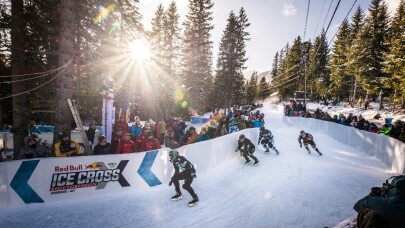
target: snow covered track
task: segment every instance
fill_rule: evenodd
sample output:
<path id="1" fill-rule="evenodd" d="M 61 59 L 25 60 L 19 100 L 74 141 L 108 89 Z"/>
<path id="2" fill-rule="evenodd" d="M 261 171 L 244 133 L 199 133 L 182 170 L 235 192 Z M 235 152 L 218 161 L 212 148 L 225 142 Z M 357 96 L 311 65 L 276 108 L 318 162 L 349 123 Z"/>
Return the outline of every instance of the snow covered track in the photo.
<path id="1" fill-rule="evenodd" d="M 192 185 L 200 200 L 199 205 L 189 208 L 187 202 L 192 198 L 183 190 L 183 200 L 172 203 L 171 196 L 175 194 L 173 187 L 167 186 L 167 179 L 162 179 L 162 184 L 151 188 L 140 188 L 136 190 L 97 196 L 91 195 L 84 199 L 65 200 L 43 204 L 31 204 L 27 206 L 15 206 L 0 209 L 0 227 L 49 227 L 64 226 L 75 227 L 84 225 L 88 227 L 246 227 L 329 227 L 339 223 L 354 213 L 352 206 L 359 199 L 368 193 L 372 186 L 381 186 L 382 182 L 392 174 L 391 166 L 387 167 L 384 163 L 359 151 L 356 147 L 345 145 L 330 137 L 324 132 L 312 130 L 308 128 L 303 129 L 312 134 L 318 147 L 324 156 L 320 157 L 315 153 L 308 155 L 305 149 L 299 147 L 297 139 L 303 125 L 294 126 L 283 123 L 282 113 L 266 103 L 262 111 L 266 114 L 266 127 L 273 132 L 276 146 L 281 153 L 278 157 L 273 151 L 265 154 L 262 146 L 256 146 L 255 156 L 260 160 L 260 166 L 244 166 L 244 159 L 234 152 L 239 132 L 229 136 L 232 140 L 214 139 L 218 143 L 213 143 L 216 154 L 203 153 L 209 144 L 198 143 L 189 146 L 181 152 L 192 162 L 197 164 L 197 176 Z M 257 135 L 245 134 L 253 143 L 257 143 Z M 170 176 L 171 168 L 161 175 L 152 168 L 156 175 Z M 67 199 L 70 194 L 64 194 Z M 106 188 L 115 183 L 110 183 Z M 199 151 L 198 155 L 193 151 Z M 1 186 L 0 191 L 5 187 Z"/>

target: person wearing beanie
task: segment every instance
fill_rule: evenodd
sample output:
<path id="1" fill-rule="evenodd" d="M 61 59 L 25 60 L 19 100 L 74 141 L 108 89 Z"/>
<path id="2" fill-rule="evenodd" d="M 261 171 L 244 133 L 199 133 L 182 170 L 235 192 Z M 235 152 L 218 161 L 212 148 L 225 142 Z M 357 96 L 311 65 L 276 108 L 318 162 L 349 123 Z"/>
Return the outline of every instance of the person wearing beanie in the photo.
<path id="1" fill-rule="evenodd" d="M 149 131 L 149 128 L 145 126 L 145 127 L 142 128 L 142 133 L 136 137 L 135 142 L 134 140 L 135 145 L 134 146 L 135 152 L 141 152 L 141 148 L 144 141 L 146 140 L 148 131 Z"/>
<path id="2" fill-rule="evenodd" d="M 31 136 L 27 136 L 24 138 L 24 142 L 25 144 L 20 150 L 20 152 L 17 159 L 27 159 L 43 157 L 49 157 L 50 155 L 50 153 L 47 147 L 36 142 L 35 138 Z"/>
<path id="3" fill-rule="evenodd" d="M 149 151 L 159 149 L 161 148 L 161 146 L 158 140 L 154 138 L 153 132 L 149 131 L 146 138 L 142 144 L 140 152 L 141 150 L 141 152 L 145 151 Z"/>
<path id="4" fill-rule="evenodd" d="M 176 149 L 180 147 L 180 143 L 175 140 L 174 134 L 174 130 L 171 128 L 170 127 L 167 131 L 166 136 L 165 134 L 164 141 L 165 147 L 173 149 Z"/>
<path id="5" fill-rule="evenodd" d="M 94 155 L 101 155 L 112 154 L 113 152 L 113 150 L 110 143 L 107 143 L 106 138 L 105 136 L 101 135 L 98 138 L 98 144 L 94 147 L 93 154 Z"/>
<path id="6" fill-rule="evenodd" d="M 131 139 L 131 135 L 128 131 L 126 134 L 125 132 L 124 138 L 118 145 L 115 152 L 116 152 L 116 154 L 128 153 L 132 153 L 135 152 L 135 145 L 133 141 Z"/>

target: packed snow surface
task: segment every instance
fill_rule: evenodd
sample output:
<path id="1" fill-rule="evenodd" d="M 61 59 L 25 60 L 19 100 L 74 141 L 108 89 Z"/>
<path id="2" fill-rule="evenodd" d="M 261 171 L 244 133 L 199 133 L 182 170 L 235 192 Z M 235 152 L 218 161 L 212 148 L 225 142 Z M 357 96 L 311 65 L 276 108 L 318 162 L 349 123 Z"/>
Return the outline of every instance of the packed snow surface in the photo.
<path id="1" fill-rule="evenodd" d="M 0 209 L 0 227 L 148 227 L 291 227 L 332 227 L 355 213 L 352 208 L 355 202 L 367 194 L 372 186 L 379 186 L 391 175 L 385 165 L 376 159 L 357 152 L 356 150 L 317 132 L 311 132 L 318 147 L 325 156 L 320 156 L 314 151 L 309 155 L 304 148 L 300 148 L 297 140 L 300 129 L 286 126 L 282 123 L 282 111 L 266 103 L 262 109 L 265 114 L 266 127 L 272 131 L 275 137 L 275 145 L 281 153 L 278 157 L 273 151 L 265 155 L 263 146 L 257 146 L 255 154 L 261 162 L 259 166 L 245 166 L 243 157 L 236 156 L 207 172 L 197 172 L 197 177 L 192 184 L 200 200 L 199 205 L 189 208 L 188 203 L 192 197 L 183 189 L 183 200 L 175 202 L 170 201 L 175 189 L 166 183 L 146 190 L 140 190 L 78 200 L 64 200 L 64 201 L 5 208 Z M 236 148 L 227 148 L 232 151 Z"/>

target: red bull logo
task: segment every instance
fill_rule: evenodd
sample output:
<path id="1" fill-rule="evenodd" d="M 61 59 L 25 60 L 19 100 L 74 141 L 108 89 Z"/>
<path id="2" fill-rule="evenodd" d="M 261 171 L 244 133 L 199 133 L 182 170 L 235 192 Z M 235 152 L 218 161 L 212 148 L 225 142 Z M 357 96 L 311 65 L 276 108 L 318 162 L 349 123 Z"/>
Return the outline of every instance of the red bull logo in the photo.
<path id="1" fill-rule="evenodd" d="M 86 166 L 85 165 L 85 169 L 93 169 L 91 170 L 99 169 L 103 168 L 103 165 L 99 164 L 94 162 L 95 163 L 90 164 Z"/>

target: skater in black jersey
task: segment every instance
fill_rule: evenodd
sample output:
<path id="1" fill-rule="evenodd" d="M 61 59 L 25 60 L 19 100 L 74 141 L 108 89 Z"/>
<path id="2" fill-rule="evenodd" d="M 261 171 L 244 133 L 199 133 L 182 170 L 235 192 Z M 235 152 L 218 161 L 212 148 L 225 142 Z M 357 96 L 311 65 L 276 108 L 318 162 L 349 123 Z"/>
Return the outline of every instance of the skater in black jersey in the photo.
<path id="1" fill-rule="evenodd" d="M 279 151 L 277 150 L 273 144 L 274 144 L 274 139 L 273 135 L 270 130 L 264 128 L 266 127 L 262 126 L 260 128 L 260 133 L 259 135 L 258 146 L 261 142 L 262 146 L 267 150 L 264 152 L 269 152 L 269 148 L 273 149 L 276 153 L 278 155 L 279 155 Z"/>
<path id="2" fill-rule="evenodd" d="M 308 147 L 308 144 L 310 144 L 315 151 L 321 156 L 322 154 L 316 146 L 315 142 L 313 140 L 313 136 L 311 134 L 307 133 L 304 133 L 306 132 L 302 130 L 300 133 L 298 140 L 299 143 L 301 148 L 302 148 L 302 143 L 303 141 L 304 145 L 304 146 L 308 152 L 309 155 L 311 152 Z M 302 141 L 301 143 L 301 139 Z"/>
<path id="3" fill-rule="evenodd" d="M 192 181 L 193 183 L 193 178 L 196 178 L 196 173 L 194 167 L 191 162 L 190 162 L 184 157 L 179 155 L 179 153 L 175 150 L 169 151 L 169 156 L 170 160 L 173 164 L 175 172 L 169 183 L 170 187 L 174 183 L 176 194 L 172 198 L 173 201 L 181 200 L 182 196 L 179 185 L 179 180 L 184 180 L 184 184 L 182 185 L 183 189 L 187 190 L 193 198 L 189 203 L 189 207 L 193 206 L 199 202 L 198 197 L 191 186 Z"/>
<path id="4" fill-rule="evenodd" d="M 249 157 L 253 159 L 254 161 L 254 165 L 256 165 L 260 162 L 259 161 L 253 154 L 255 150 L 255 146 L 249 139 L 245 137 L 246 136 L 242 134 L 239 136 L 238 145 L 238 146 L 235 152 L 241 151 L 242 152 L 242 156 L 244 157 L 246 161 L 245 164 L 250 164 L 251 160 L 250 161 Z"/>

